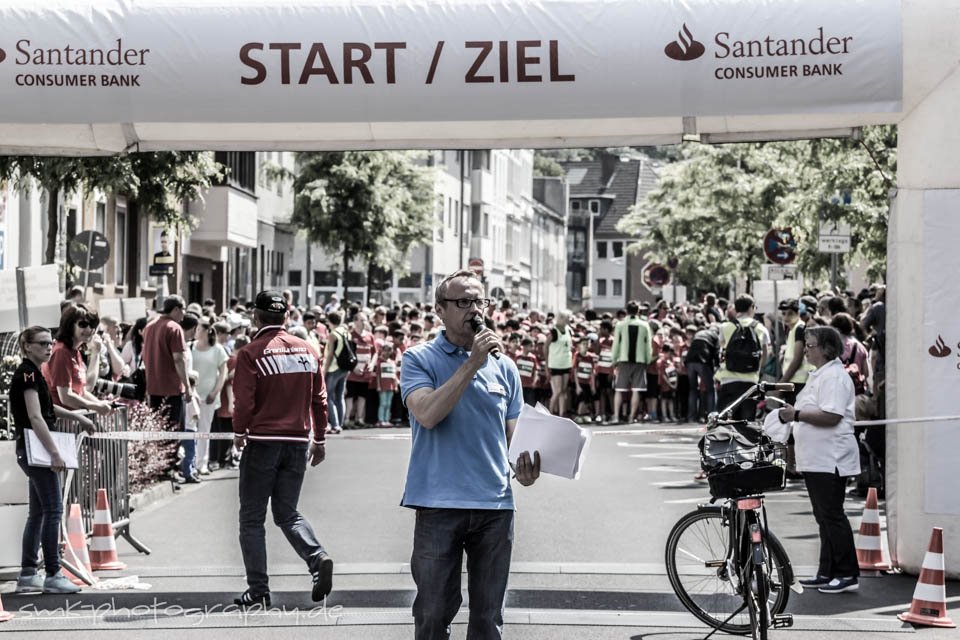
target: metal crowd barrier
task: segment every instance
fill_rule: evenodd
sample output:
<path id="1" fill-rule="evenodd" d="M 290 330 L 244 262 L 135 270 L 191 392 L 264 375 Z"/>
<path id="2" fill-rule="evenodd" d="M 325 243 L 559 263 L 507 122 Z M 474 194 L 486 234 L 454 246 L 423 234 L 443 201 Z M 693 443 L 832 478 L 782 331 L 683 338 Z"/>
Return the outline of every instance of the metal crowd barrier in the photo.
<path id="1" fill-rule="evenodd" d="M 69 504 L 78 503 L 81 508 L 85 531 L 92 531 L 98 488 L 106 490 L 115 535 L 121 535 L 140 553 L 149 554 L 151 550 L 133 536 L 131 531 L 128 456 L 128 440 L 85 438 L 79 438 L 78 469 L 74 471 L 68 470 L 63 475 L 65 518 Z M 119 406 L 109 415 L 104 417 L 93 415 L 88 416 L 96 423 L 98 432 L 118 432 L 127 431 L 127 407 Z M 82 431 L 77 421 L 58 419 L 56 430 L 80 434 Z"/>

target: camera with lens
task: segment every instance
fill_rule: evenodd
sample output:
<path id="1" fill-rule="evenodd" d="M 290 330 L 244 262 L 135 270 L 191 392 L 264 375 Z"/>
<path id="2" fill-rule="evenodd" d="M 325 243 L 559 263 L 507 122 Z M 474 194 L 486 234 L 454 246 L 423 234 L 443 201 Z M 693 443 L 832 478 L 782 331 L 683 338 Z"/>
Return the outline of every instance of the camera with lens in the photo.
<path id="1" fill-rule="evenodd" d="M 113 396 L 133 400 L 137 400 L 136 385 L 129 383 L 117 382 L 107 379 L 98 379 L 94 385 L 94 393 L 100 396 L 112 395 Z"/>

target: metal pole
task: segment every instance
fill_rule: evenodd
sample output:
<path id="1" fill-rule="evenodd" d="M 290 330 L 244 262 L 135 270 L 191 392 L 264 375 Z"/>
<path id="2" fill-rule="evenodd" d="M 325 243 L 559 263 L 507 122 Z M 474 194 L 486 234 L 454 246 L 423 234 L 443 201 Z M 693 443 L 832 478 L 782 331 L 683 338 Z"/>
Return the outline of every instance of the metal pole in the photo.
<path id="1" fill-rule="evenodd" d="M 23 268 L 17 266 L 16 271 L 16 283 L 18 310 L 18 317 L 21 331 L 26 328 L 29 324 L 27 302 L 25 287 L 25 274 Z"/>
<path id="2" fill-rule="evenodd" d="M 458 216 L 459 242 L 459 268 L 462 269 L 466 268 L 464 245 L 466 242 L 469 250 L 469 239 L 465 229 L 463 209 L 464 209 L 465 181 L 466 166 L 465 168 L 466 154 L 466 150 L 459 150 L 460 178 L 460 211 L 457 212 Z"/>
<path id="3" fill-rule="evenodd" d="M 91 258 L 94 241 L 94 237 L 91 232 L 86 258 L 84 282 L 84 299 L 87 299 L 87 291 L 89 287 L 90 265 Z"/>
<path id="4" fill-rule="evenodd" d="M 831 253 L 831 289 L 835 292 L 837 287 L 838 273 L 838 257 L 839 257 L 837 253 Z"/>
<path id="5" fill-rule="evenodd" d="M 780 334 L 780 321 L 777 314 L 779 310 L 778 287 L 778 281 L 773 279 L 773 288 L 774 326 L 775 338 L 774 342 L 775 372 L 776 380 L 779 381 L 781 374 L 781 367 L 779 354 Z"/>

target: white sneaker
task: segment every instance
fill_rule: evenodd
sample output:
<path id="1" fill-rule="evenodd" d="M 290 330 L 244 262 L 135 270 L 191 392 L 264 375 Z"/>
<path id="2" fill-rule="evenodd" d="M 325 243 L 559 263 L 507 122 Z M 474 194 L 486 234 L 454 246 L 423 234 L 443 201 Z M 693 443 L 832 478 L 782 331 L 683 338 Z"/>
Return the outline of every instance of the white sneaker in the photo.
<path id="1" fill-rule="evenodd" d="M 44 578 L 38 574 L 35 574 L 27 576 L 18 576 L 15 593 L 21 594 L 24 593 L 39 593 L 43 591 L 44 582 Z"/>
<path id="2" fill-rule="evenodd" d="M 73 583 L 61 573 L 58 572 L 56 575 L 48 577 L 44 580 L 42 590 L 46 594 L 72 594 L 80 592 L 81 588 Z"/>

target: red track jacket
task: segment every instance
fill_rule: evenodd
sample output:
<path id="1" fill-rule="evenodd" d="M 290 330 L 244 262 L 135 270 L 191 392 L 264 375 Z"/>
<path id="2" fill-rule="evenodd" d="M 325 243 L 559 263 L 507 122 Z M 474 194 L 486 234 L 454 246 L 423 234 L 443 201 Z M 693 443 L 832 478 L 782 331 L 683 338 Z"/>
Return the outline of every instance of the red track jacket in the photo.
<path id="1" fill-rule="evenodd" d="M 236 435 L 258 441 L 309 442 L 312 428 L 314 443 L 324 443 L 327 423 L 327 395 L 319 356 L 309 343 L 289 334 L 281 326 L 268 326 L 259 330 L 251 342 L 237 353 L 235 376 L 233 381 L 235 401 L 233 428 Z"/>

